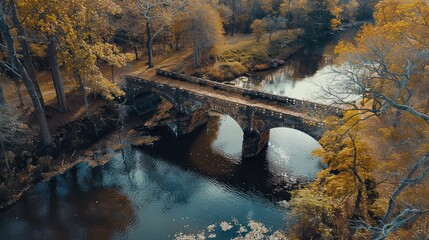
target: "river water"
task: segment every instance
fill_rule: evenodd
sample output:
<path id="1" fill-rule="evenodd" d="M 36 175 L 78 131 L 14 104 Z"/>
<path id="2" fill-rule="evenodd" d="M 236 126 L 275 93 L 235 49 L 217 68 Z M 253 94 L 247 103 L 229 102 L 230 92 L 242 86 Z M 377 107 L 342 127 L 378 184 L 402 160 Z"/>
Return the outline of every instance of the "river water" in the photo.
<path id="1" fill-rule="evenodd" d="M 237 81 L 237 86 L 249 88 L 273 94 L 287 96 L 293 98 L 312 101 L 322 103 L 330 103 L 323 91 L 322 88 L 326 88 L 339 79 L 338 72 L 338 67 L 333 65 L 335 57 L 334 50 L 339 41 L 352 42 L 354 37 L 358 31 L 360 23 L 346 28 L 342 31 L 337 32 L 331 36 L 315 42 L 299 51 L 288 60 L 285 65 L 277 69 L 266 71 L 252 73 L 251 81 Z"/>
<path id="2" fill-rule="evenodd" d="M 143 149 L 125 148 L 123 152 L 114 153 L 111 161 L 103 166 L 92 168 L 83 163 L 48 182 L 38 184 L 28 192 L 14 205 L 0 213 L 0 239 L 170 239 L 179 233 L 195 233 L 205 230 L 205 235 L 209 236 L 208 225 L 216 224 L 210 233 L 218 239 L 228 239 L 235 236 L 241 223 L 245 228 L 250 220 L 262 222 L 271 232 L 287 229 L 287 210 L 277 203 L 290 197 L 284 185 L 298 176 L 314 177 L 320 167 L 320 159 L 311 156 L 312 150 L 320 146 L 316 141 L 306 134 L 292 129 L 280 128 L 271 130 L 269 143 L 265 151 L 257 158 L 249 160 L 241 158 L 243 132 L 237 123 L 227 115 L 213 115 L 207 124 L 191 134 L 177 138 L 170 136 L 164 138 L 157 146 Z M 279 78 L 275 77 L 272 82 L 264 80 L 254 85 L 262 90 L 287 94 L 291 85 L 294 92 L 320 72 L 326 65 L 323 57 L 318 56 L 320 47 L 310 47 L 293 57 L 283 69 L 269 73 L 273 76 L 288 76 Z M 219 224 L 223 220 L 235 226 L 231 230 L 223 231 Z M 326 41 L 325 48 L 337 41 L 334 36 L 334 40 Z M 309 96 L 300 94 L 303 99 Z M 308 62 L 314 58 L 314 62 Z"/>

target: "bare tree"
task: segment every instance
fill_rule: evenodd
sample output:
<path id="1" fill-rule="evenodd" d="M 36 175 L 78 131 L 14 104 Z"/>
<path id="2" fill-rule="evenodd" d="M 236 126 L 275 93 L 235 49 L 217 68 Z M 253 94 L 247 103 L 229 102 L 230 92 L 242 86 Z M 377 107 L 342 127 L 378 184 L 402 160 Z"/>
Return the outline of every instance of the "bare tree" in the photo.
<path id="1" fill-rule="evenodd" d="M 147 33 L 146 45 L 148 53 L 148 64 L 150 68 L 154 67 L 153 58 L 153 41 L 164 29 L 167 26 L 172 23 L 172 19 L 179 11 L 183 10 L 187 2 L 188 1 L 182 0 L 177 1 L 171 0 L 136 0 L 139 10 L 141 14 L 144 18 L 146 22 L 146 35 Z"/>

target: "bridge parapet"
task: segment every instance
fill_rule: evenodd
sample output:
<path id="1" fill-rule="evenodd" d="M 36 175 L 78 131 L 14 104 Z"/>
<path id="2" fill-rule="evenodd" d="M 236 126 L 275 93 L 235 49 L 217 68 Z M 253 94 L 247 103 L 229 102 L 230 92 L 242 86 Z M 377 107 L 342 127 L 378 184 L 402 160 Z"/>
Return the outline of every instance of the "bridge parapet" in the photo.
<path id="1" fill-rule="evenodd" d="M 294 108 L 295 109 L 304 109 L 308 112 L 310 110 L 320 115 L 333 115 L 340 116 L 344 113 L 344 109 L 332 106 L 327 105 L 304 100 L 301 100 L 284 96 L 277 95 L 249 89 L 225 84 L 206 79 L 190 76 L 174 72 L 168 71 L 159 68 L 155 70 L 158 75 L 181 81 L 184 81 L 197 84 L 202 86 L 206 86 L 211 87 L 216 90 L 220 90 L 237 93 L 254 98 L 269 100 L 278 102 Z"/>

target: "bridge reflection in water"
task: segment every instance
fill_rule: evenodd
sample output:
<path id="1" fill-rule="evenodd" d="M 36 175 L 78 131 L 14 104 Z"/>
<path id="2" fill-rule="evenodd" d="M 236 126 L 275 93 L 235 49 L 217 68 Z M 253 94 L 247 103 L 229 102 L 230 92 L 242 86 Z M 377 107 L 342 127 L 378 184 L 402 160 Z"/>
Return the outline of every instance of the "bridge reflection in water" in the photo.
<path id="1" fill-rule="evenodd" d="M 152 93 L 160 95 L 172 104 L 177 113 L 175 122 L 177 135 L 188 134 L 208 121 L 208 112 L 213 111 L 228 115 L 236 121 L 243 131 L 243 139 L 242 158 L 249 158 L 257 156 L 268 143 L 270 128 L 284 127 L 296 129 L 306 133 L 316 139 L 320 138 L 326 128 L 322 121 L 328 114 L 341 114 L 341 110 L 330 106 L 300 100 L 277 96 L 237 87 L 229 86 L 211 81 L 187 76 L 158 69 L 157 74 L 169 77 L 155 80 L 150 80 L 129 76 L 125 76 L 126 83 L 125 90 L 127 98 L 134 102 L 139 110 L 140 96 Z M 174 79 L 182 80 L 182 82 L 176 81 Z"/>

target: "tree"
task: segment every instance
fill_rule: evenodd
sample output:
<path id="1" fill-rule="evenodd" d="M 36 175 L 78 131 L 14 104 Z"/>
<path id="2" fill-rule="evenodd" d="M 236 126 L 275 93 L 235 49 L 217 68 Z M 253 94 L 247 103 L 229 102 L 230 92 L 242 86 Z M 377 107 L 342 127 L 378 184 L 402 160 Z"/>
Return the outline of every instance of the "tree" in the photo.
<path id="1" fill-rule="evenodd" d="M 272 34 L 279 30 L 280 28 L 284 28 L 285 27 L 284 20 L 286 20 L 281 17 L 276 17 L 272 15 L 269 15 L 262 20 L 265 21 L 268 33 L 269 33 L 269 40 L 271 40 Z"/>
<path id="2" fill-rule="evenodd" d="M 131 45 L 134 51 L 136 61 L 139 60 L 139 56 L 138 52 L 137 43 L 145 42 L 140 39 L 144 39 L 145 31 L 145 24 L 144 20 L 141 16 L 140 11 L 138 10 L 136 1 L 126 1 L 116 0 L 116 4 L 120 5 L 122 10 L 118 19 L 112 16 L 114 28 L 116 32 L 114 38 L 115 42 L 119 42 L 126 46 Z"/>
<path id="3" fill-rule="evenodd" d="M 154 67 L 153 60 L 153 41 L 164 29 L 168 25 L 172 23 L 172 17 L 176 15 L 180 11 L 184 8 L 187 2 L 182 0 L 177 1 L 167 0 L 136 0 L 138 8 L 146 23 L 146 33 L 147 35 L 146 44 L 148 55 L 148 67 Z"/>
<path id="4" fill-rule="evenodd" d="M 18 37 L 17 38 L 21 46 L 24 58 L 23 57 L 24 64 L 27 70 L 29 75 L 33 82 L 37 95 L 42 106 L 44 108 L 45 103 L 41 92 L 37 78 L 36 72 L 33 63 L 33 59 L 28 42 L 27 41 L 27 37 L 23 26 L 22 25 L 17 13 L 15 2 L 14 0 L 9 0 L 9 8 L 10 8 L 13 25 L 17 30 Z"/>
<path id="5" fill-rule="evenodd" d="M 205 2 L 194 0 L 189 2 L 187 9 L 190 21 L 189 32 L 193 41 L 194 55 L 194 66 L 197 68 L 201 66 L 202 61 L 207 61 L 209 58 L 217 55 L 219 51 L 219 46 L 223 41 L 223 34 L 222 21 L 219 14 L 215 9 Z"/>
<path id="6" fill-rule="evenodd" d="M 373 198 L 374 194 L 373 183 L 374 182 L 373 173 L 376 166 L 376 161 L 370 154 L 370 148 L 364 139 L 365 135 L 362 130 L 364 124 L 359 121 L 361 115 L 355 111 L 349 111 L 341 118 L 332 116 L 327 118 L 324 122 L 329 126 L 323 137 L 319 141 L 322 147 L 313 151 L 313 155 L 321 158 L 322 162 L 326 167 L 317 174 L 317 179 L 303 190 L 297 190 L 294 194 L 298 199 L 292 199 L 292 205 L 297 207 L 294 214 L 298 216 L 299 221 L 295 224 L 293 234 L 298 234 L 297 231 L 302 231 L 306 239 L 329 233 L 333 236 L 340 238 L 352 238 L 355 231 L 353 223 L 356 221 L 370 220 L 370 215 L 369 210 L 374 202 Z M 318 227 L 311 226 L 310 219 L 314 217 L 316 211 L 320 222 Z M 317 199 L 318 203 L 305 203 L 303 197 Z M 299 213 L 299 209 L 305 209 Z M 329 201 L 333 201 L 330 203 L 325 203 Z"/>
<path id="7" fill-rule="evenodd" d="M 18 7 L 22 16 L 25 16 L 24 26 L 31 31 L 39 38 L 34 40 L 38 43 L 36 44 L 42 43 L 47 45 L 46 51 L 46 55 L 48 58 L 51 66 L 52 78 L 54 84 L 58 107 L 57 108 L 59 112 L 67 112 L 69 109 L 64 89 L 62 77 L 56 53 L 59 42 L 59 36 L 65 32 L 67 27 L 71 28 L 69 17 L 63 16 L 66 10 L 66 6 L 61 4 L 57 1 L 42 1 L 30 0 L 26 1 L 18 0 Z"/>
<path id="8" fill-rule="evenodd" d="M 427 111 L 428 88 L 429 84 L 428 53 L 429 25 L 426 20 L 429 16 L 429 4 L 423 0 L 383 0 L 377 5 L 374 17 L 375 23 L 364 26 L 356 38 L 356 43 L 340 43 L 336 49 L 343 64 L 338 71 L 341 76 L 334 84 L 326 88 L 332 100 L 348 105 L 355 110 L 354 116 L 343 120 L 342 123 L 349 126 L 347 132 L 351 132 L 364 122 L 367 134 L 384 140 L 379 143 L 374 143 L 377 147 L 377 163 L 377 168 L 372 174 L 378 179 L 377 188 L 382 194 L 374 204 L 373 219 L 354 220 L 355 229 L 372 234 L 372 239 L 383 239 L 394 233 L 401 233 L 406 238 L 415 238 L 419 236 L 418 225 L 426 223 L 425 215 L 429 214 L 429 202 L 427 198 L 427 179 L 429 171 L 429 118 Z M 343 98 L 350 95 L 357 96 L 364 96 L 363 104 Z M 355 122 L 350 125 L 349 120 Z M 332 138 L 331 143 L 337 141 Z M 339 189 L 332 189 L 337 192 Z"/>
<path id="9" fill-rule="evenodd" d="M 55 1 L 46 1 L 43 3 L 34 0 L 24 1 L 18 1 L 19 10 L 24 14 L 20 14 L 27 17 L 24 22 L 26 27 L 32 29 L 47 44 L 47 55 L 51 65 L 52 77 L 56 94 L 58 107 L 58 111 L 63 112 L 68 112 L 68 106 L 66 98 L 62 79 L 56 54 L 56 45 L 58 41 L 58 36 L 60 35 L 59 30 L 61 22 L 65 23 L 67 18 L 63 17 L 64 9 Z M 19 23 L 17 14 L 15 12 L 16 18 Z M 11 4 L 14 0 L 10 0 Z M 22 25 L 21 27 L 23 32 Z"/>
<path id="10" fill-rule="evenodd" d="M 179 43 L 183 41 L 186 36 L 187 30 L 188 30 L 187 27 L 188 26 L 190 25 L 189 20 L 190 20 L 185 13 L 183 13 L 175 16 L 175 18 L 171 28 L 172 28 L 172 33 L 174 38 L 175 50 L 178 51 L 179 51 Z"/>
<path id="11" fill-rule="evenodd" d="M 288 28 L 293 28 L 302 26 L 306 21 L 307 23 L 307 15 L 310 10 L 308 1 L 306 0 L 283 0 L 279 8 L 280 14 L 286 18 L 288 23 Z"/>
<path id="12" fill-rule="evenodd" d="M 32 16 L 29 21 L 29 25 L 48 36 L 49 48 L 49 52 L 53 60 L 55 56 L 54 41 L 59 46 L 57 53 L 63 62 L 65 72 L 73 78 L 82 91 L 87 116 L 89 113 L 89 107 L 87 99 L 87 95 L 88 91 L 99 93 L 107 99 L 124 94 L 114 83 L 112 83 L 103 76 L 96 64 L 97 59 L 101 59 L 105 61 L 110 65 L 120 67 L 125 65 L 126 58 L 124 54 L 120 54 L 118 49 L 113 45 L 105 41 L 111 36 L 109 29 L 109 16 L 119 14 L 122 9 L 111 0 L 90 0 L 68 1 L 63 2 L 43 0 L 43 2 L 34 0 L 24 1 L 21 7 Z M 55 86 L 62 86 L 62 81 L 58 80 Z M 33 9 L 39 9 L 35 12 Z M 59 72 L 58 68 L 55 72 Z"/>
<path id="13" fill-rule="evenodd" d="M 35 112 L 39 123 L 40 129 L 40 133 L 42 144 L 47 145 L 53 145 L 52 139 L 49 130 L 44 111 L 41 104 L 34 86 L 33 82 L 29 76 L 25 67 L 20 61 L 17 54 L 12 36 L 10 33 L 9 27 L 5 18 L 5 15 L 3 11 L 5 4 L 4 0 L 0 3 L 0 28 L 1 34 L 5 41 L 7 46 L 7 51 L 9 52 L 9 56 L 10 62 L 2 62 L 4 66 L 16 75 L 22 79 L 32 101 Z"/>
<path id="14" fill-rule="evenodd" d="M 375 8 L 376 2 L 377 4 L 379 0 L 357 0 L 359 6 L 358 7 L 356 16 L 356 20 L 359 20 L 357 21 L 372 19 Z"/>
<path id="15" fill-rule="evenodd" d="M 330 5 L 327 0 L 314 0 L 310 5 L 310 10 L 308 13 L 308 20 L 305 24 L 304 28 L 305 34 L 308 38 L 316 37 L 329 31 L 332 29 L 331 20 L 336 18 L 329 9 Z"/>
<path id="16" fill-rule="evenodd" d="M 259 42 L 260 40 L 267 28 L 266 22 L 264 20 L 256 19 L 252 24 L 250 27 L 251 28 L 253 33 L 256 37 L 256 41 Z"/>
<path id="17" fill-rule="evenodd" d="M 20 116 L 16 113 L 12 112 L 8 106 L 4 103 L 0 103 L 0 149 L 1 153 L 0 158 L 5 164 L 8 171 L 10 168 L 9 162 L 6 155 L 6 143 L 10 145 L 21 144 L 24 137 L 27 132 L 25 124 L 21 121 Z"/>

